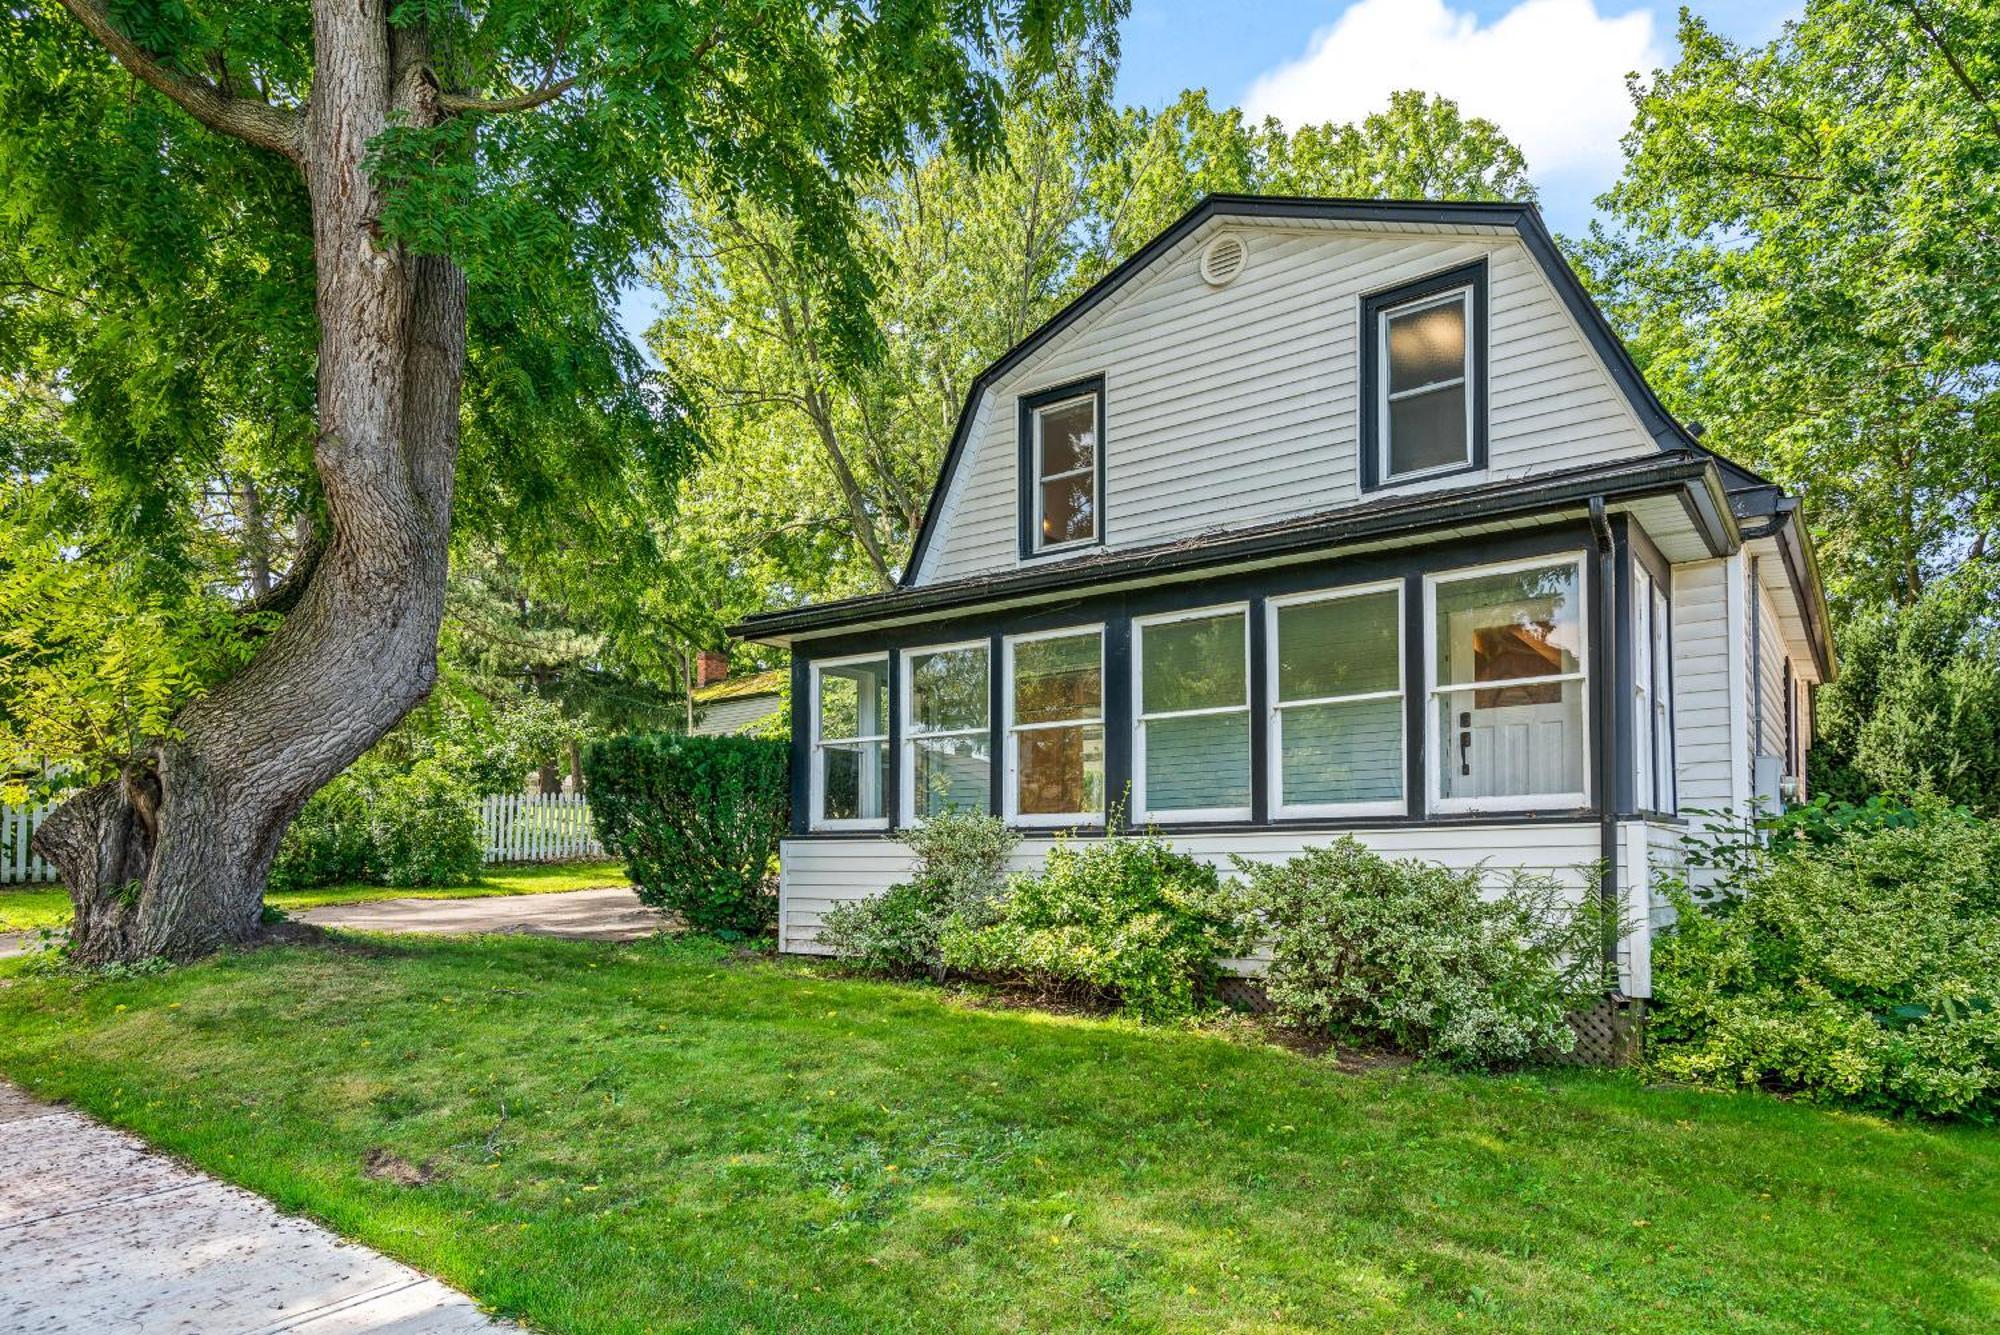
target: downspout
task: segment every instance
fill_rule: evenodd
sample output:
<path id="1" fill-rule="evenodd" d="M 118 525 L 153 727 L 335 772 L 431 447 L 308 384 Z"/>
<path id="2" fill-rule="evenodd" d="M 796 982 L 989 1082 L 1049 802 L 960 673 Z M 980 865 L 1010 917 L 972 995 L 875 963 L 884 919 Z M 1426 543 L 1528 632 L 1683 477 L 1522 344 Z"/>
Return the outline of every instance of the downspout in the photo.
<path id="1" fill-rule="evenodd" d="M 1618 839 L 1613 760 L 1616 735 L 1616 647 L 1620 637 L 1616 614 L 1616 563 L 1614 538 L 1602 495 L 1589 498 L 1589 519 L 1597 547 L 1600 633 L 1595 640 L 1593 674 L 1598 684 L 1596 744 L 1592 749 L 1593 788 L 1599 808 L 1600 840 L 1600 900 L 1602 947 L 1607 977 L 1614 980 L 1609 992 L 1616 993 L 1620 923 L 1617 863 Z"/>

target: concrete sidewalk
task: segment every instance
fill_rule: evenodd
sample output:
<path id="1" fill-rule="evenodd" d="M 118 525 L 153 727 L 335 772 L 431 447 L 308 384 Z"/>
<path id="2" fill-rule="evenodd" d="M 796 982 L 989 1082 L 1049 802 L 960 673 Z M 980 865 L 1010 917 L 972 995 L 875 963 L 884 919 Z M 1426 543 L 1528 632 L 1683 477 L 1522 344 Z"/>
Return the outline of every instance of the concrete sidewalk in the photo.
<path id="1" fill-rule="evenodd" d="M 37 1102 L 0 1081 L 0 1330 L 11 1332 L 301 1332 L 305 1335 L 345 1335 L 355 1332 L 437 1335 L 518 1330 L 484 1316 L 471 1300 L 440 1282 L 305 1221 L 283 1215 L 266 1200 L 177 1164 L 130 1137 L 76 1113 Z"/>
<path id="2" fill-rule="evenodd" d="M 669 924 L 665 916 L 642 905 L 632 889 L 619 887 L 555 893 L 442 900 L 428 899 L 391 899 L 305 910 L 292 915 L 296 920 L 319 926 L 371 931 L 455 934 L 520 933 L 575 939 L 615 941 L 631 940 L 661 931 Z"/>

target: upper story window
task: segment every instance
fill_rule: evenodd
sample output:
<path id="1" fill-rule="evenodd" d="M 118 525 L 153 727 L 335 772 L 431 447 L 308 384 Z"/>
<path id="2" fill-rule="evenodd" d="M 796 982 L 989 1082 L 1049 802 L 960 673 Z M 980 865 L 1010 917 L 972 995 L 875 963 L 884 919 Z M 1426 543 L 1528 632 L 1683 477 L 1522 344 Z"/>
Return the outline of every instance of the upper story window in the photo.
<path id="1" fill-rule="evenodd" d="M 1102 542 L 1103 424 L 1104 394 L 1102 379 L 1093 379 L 1022 397 L 1020 422 L 1021 550 L 1023 557 Z"/>
<path id="2" fill-rule="evenodd" d="M 811 799 L 812 825 L 818 829 L 879 829 L 887 827 L 886 790 L 889 707 L 889 661 L 886 653 L 814 662 L 812 669 L 812 738 Z"/>
<path id="3" fill-rule="evenodd" d="M 1484 383 L 1485 267 L 1483 262 L 1368 297 L 1364 301 L 1363 359 L 1364 403 L 1362 478 L 1367 488 L 1479 469 L 1485 466 L 1485 398 Z"/>

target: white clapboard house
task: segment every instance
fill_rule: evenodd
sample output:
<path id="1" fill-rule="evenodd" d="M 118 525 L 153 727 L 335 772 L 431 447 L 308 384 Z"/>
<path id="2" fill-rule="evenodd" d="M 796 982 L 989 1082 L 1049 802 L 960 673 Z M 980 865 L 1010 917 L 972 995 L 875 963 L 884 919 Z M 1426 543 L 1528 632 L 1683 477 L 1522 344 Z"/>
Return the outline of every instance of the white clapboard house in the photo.
<path id="1" fill-rule="evenodd" d="M 1624 993 L 1648 996 L 1656 878 L 1698 816 L 1796 795 L 1810 732 L 1811 688 L 1834 671 L 1821 581 L 1795 499 L 1710 451 L 1664 409 L 1529 205 L 1219 197 L 1206 200 L 984 372 L 971 388 L 903 581 L 894 591 L 757 615 L 735 632 L 792 651 L 793 830 L 782 848 L 781 949 L 811 953 L 828 907 L 880 891 L 911 870 L 902 832 L 944 807 L 985 808 L 1024 832 L 1022 866 L 1038 861 L 1057 831 L 1152 826 L 1201 857 L 1272 859 L 1349 832 L 1386 855 L 1548 870 L 1616 904 L 1626 929 L 1617 948 Z"/>

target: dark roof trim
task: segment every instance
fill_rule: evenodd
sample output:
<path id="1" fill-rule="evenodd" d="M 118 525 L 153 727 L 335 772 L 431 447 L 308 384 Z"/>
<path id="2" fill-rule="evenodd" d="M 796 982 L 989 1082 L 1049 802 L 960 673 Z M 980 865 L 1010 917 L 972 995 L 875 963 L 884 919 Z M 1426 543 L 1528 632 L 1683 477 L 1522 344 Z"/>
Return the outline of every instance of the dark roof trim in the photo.
<path id="1" fill-rule="evenodd" d="M 1386 502 L 1380 495 L 1339 509 L 1206 536 L 940 584 L 908 588 L 753 616 L 727 630 L 731 636 L 751 640 L 780 640 L 822 634 L 886 618 L 932 614 L 994 602 L 1065 591 L 1140 576 L 1158 577 L 1253 561 L 1301 556 L 1358 542 L 1462 524 L 1528 516 L 1536 512 L 1589 503 L 1592 496 L 1614 501 L 1667 493 L 1681 495 L 1711 551 L 1719 555 L 1735 549 L 1740 539 L 1713 459 L 1701 452 L 1677 452 L 1640 461 L 1565 470 L 1535 480 L 1507 479 L 1451 491 L 1422 494 Z"/>
<path id="2" fill-rule="evenodd" d="M 1776 517 L 1765 531 L 1775 535 L 1779 552 L 1806 626 L 1809 645 L 1822 685 L 1836 679 L 1838 666 L 1830 630 L 1830 613 L 1825 600 L 1823 581 L 1813 546 L 1796 501 L 1788 498 L 1779 503 Z"/>
<path id="3" fill-rule="evenodd" d="M 1391 222 L 1512 227 L 1538 262 L 1649 432 L 1662 449 L 1690 450 L 1721 459 L 1701 445 L 1665 410 L 1602 313 L 1560 253 L 1536 206 L 1522 203 L 1369 200 L 1217 194 L 1205 198 L 988 367 L 971 383 L 899 585 L 911 588 L 932 543 L 945 495 L 960 463 L 969 436 L 975 406 L 994 383 L 1211 218 L 1223 215 L 1277 220 Z M 1720 461 L 1753 482 L 1763 481 L 1739 465 Z"/>

